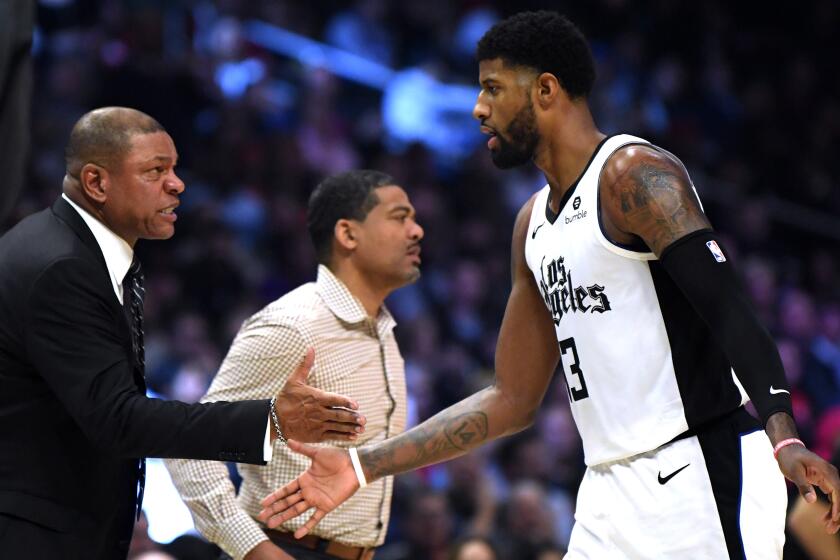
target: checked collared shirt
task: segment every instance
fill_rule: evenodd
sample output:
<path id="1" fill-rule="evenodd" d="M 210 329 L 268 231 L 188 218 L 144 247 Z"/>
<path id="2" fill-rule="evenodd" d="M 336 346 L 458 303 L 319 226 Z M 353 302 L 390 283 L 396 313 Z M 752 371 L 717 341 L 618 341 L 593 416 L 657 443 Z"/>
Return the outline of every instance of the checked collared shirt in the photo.
<path id="1" fill-rule="evenodd" d="M 369 318 L 361 304 L 326 266 L 321 265 L 316 282 L 302 285 L 269 305 L 244 322 L 203 401 L 229 401 L 266 398 L 278 393 L 310 347 L 315 348 L 315 364 L 308 378 L 308 384 L 323 390 L 341 394 L 356 400 L 367 421 L 364 432 L 355 443 L 327 442 L 340 447 L 361 446 L 381 441 L 404 431 L 406 415 L 406 397 L 404 363 L 393 334 L 395 321 L 384 306 L 376 319 Z M 308 468 L 309 460 L 275 441 L 272 461 L 265 466 L 236 465 L 243 481 L 237 497 L 225 466 L 222 462 L 172 459 L 165 461 L 174 483 L 192 513 L 197 529 L 237 560 L 266 538 L 261 525 L 255 518 L 261 507 L 259 502 L 269 493 L 291 481 Z M 311 534 L 353 546 L 374 547 L 383 543 L 389 518 L 394 478 L 385 477 L 360 490 L 321 521 Z M 302 515 L 282 525 L 282 530 L 293 531 L 304 524 L 309 515 Z"/>

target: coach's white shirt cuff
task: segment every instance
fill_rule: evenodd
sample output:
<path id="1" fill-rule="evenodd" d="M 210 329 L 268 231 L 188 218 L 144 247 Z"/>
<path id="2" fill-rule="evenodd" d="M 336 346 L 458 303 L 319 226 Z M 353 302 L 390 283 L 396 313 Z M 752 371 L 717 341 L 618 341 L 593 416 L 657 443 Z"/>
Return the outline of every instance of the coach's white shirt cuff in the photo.
<path id="1" fill-rule="evenodd" d="M 265 436 L 264 440 L 263 455 L 264 461 L 267 463 L 271 461 L 273 454 L 273 447 L 271 443 L 270 436 L 270 421 L 271 423 L 270 416 L 267 421 Z"/>

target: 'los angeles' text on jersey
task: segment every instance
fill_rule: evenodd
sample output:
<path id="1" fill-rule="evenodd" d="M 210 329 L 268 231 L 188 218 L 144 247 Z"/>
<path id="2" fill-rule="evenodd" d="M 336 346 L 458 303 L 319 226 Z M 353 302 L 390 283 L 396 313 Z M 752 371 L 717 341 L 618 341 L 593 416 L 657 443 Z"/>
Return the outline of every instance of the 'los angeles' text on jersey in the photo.
<path id="1" fill-rule="evenodd" d="M 556 214 L 551 210 L 549 186 L 545 186 L 535 197 L 525 244 L 525 258 L 554 325 L 559 354 L 558 375 L 562 372 L 575 421 L 582 438 L 586 463 L 594 465 L 629 457 L 655 449 L 694 427 L 734 409 L 747 399 L 723 352 L 711 332 L 661 266 L 655 255 L 642 247 L 624 247 L 612 241 L 604 234 L 599 209 L 599 178 L 606 161 L 617 150 L 629 144 L 649 144 L 643 139 L 619 134 L 602 140 L 579 179 L 564 194 Z"/>
<path id="2" fill-rule="evenodd" d="M 539 287 L 543 297 L 552 314 L 555 325 L 559 324 L 564 314 L 571 312 L 586 313 L 603 313 L 610 310 L 610 303 L 605 291 L 605 287 L 596 283 L 587 286 L 574 284 L 572 278 L 572 271 L 566 267 L 563 256 L 559 256 L 546 265 L 544 256 L 540 267 L 541 277 L 539 281 Z"/>

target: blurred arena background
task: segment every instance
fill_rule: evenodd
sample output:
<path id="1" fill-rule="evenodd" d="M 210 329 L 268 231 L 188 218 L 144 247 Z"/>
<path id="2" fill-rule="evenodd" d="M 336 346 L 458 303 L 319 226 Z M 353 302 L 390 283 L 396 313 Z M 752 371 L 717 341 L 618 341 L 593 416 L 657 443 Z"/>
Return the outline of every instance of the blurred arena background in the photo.
<path id="1" fill-rule="evenodd" d="M 148 385 L 160 395 L 194 402 L 203 395 L 242 320 L 298 284 L 314 279 L 315 259 L 305 228 L 305 202 L 312 188 L 324 175 L 355 167 L 378 168 L 395 176 L 409 191 L 425 231 L 422 281 L 395 294 L 388 303 L 399 323 L 396 333 L 406 360 L 411 425 L 491 382 L 494 344 L 509 284 L 510 234 L 516 210 L 545 181 L 534 167 L 503 173 L 494 168 L 470 114 L 478 89 L 473 50 L 478 37 L 499 18 L 523 9 L 550 8 L 567 13 L 590 38 L 599 71 L 591 106 L 602 131 L 638 133 L 678 155 L 687 165 L 713 224 L 727 237 L 754 302 L 776 340 L 793 387 L 796 416 L 807 444 L 828 458 L 840 435 L 840 75 L 836 70 L 840 5 L 832 0 L 804 2 L 777 12 L 763 3 L 598 0 L 575 2 L 425 0 L 421 2 L 247 0 L 41 0 L 37 5 L 33 52 L 31 143 L 24 187 L 1 230 L 51 203 L 60 191 L 64 144 L 75 119 L 97 105 L 128 105 L 154 115 L 172 133 L 181 156 L 180 175 L 187 183 L 174 239 L 138 244 L 147 274 L 146 348 Z M 564 548 L 573 522 L 575 491 L 584 466 L 562 381 L 548 393 L 534 428 L 455 462 L 399 477 L 388 543 L 376 558 L 445 558 L 458 538 L 477 531 L 497 541 L 504 558 L 553 558 L 545 550 Z M 157 548 L 191 529 L 191 521 L 160 464 L 151 464 L 146 503 L 150 539 L 139 526 L 134 553 Z M 806 558 L 790 536 L 785 558 Z M 186 559 L 186 546 L 169 546 L 169 554 Z"/>

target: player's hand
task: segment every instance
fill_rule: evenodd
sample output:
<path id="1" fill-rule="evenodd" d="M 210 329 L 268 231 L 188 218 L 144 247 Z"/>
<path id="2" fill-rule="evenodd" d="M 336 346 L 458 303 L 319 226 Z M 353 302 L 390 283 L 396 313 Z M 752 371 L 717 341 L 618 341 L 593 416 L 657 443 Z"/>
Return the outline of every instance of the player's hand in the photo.
<path id="1" fill-rule="evenodd" d="M 307 379 L 314 362 L 314 349 L 309 349 L 303 360 L 289 378 L 276 399 L 276 411 L 284 438 L 305 442 L 319 442 L 327 440 L 353 441 L 364 431 L 365 417 L 357 412 L 358 404 L 353 400 L 338 394 L 322 391 L 307 385 Z"/>
<path id="2" fill-rule="evenodd" d="M 270 541 L 263 541 L 245 555 L 243 560 L 294 560 L 294 557 L 290 555 L 274 544 Z"/>
<path id="3" fill-rule="evenodd" d="M 295 531 L 294 538 L 303 538 L 328 513 L 340 505 L 358 490 L 359 484 L 348 452 L 342 449 L 325 447 L 312 447 L 291 440 L 287 443 L 291 449 L 310 458 L 312 462 L 308 470 L 301 474 L 298 478 L 267 496 L 261 503 L 264 508 L 257 517 L 270 528 L 274 528 L 314 507 L 314 512 L 303 526 Z"/>
<path id="4" fill-rule="evenodd" d="M 777 461 L 784 476 L 794 483 L 805 501 L 813 504 L 817 498 L 814 486 L 818 487 L 830 498 L 831 506 L 823 519 L 826 529 L 830 533 L 836 533 L 840 527 L 840 478 L 835 467 L 814 453 L 799 445 L 789 445 L 779 450 Z"/>

